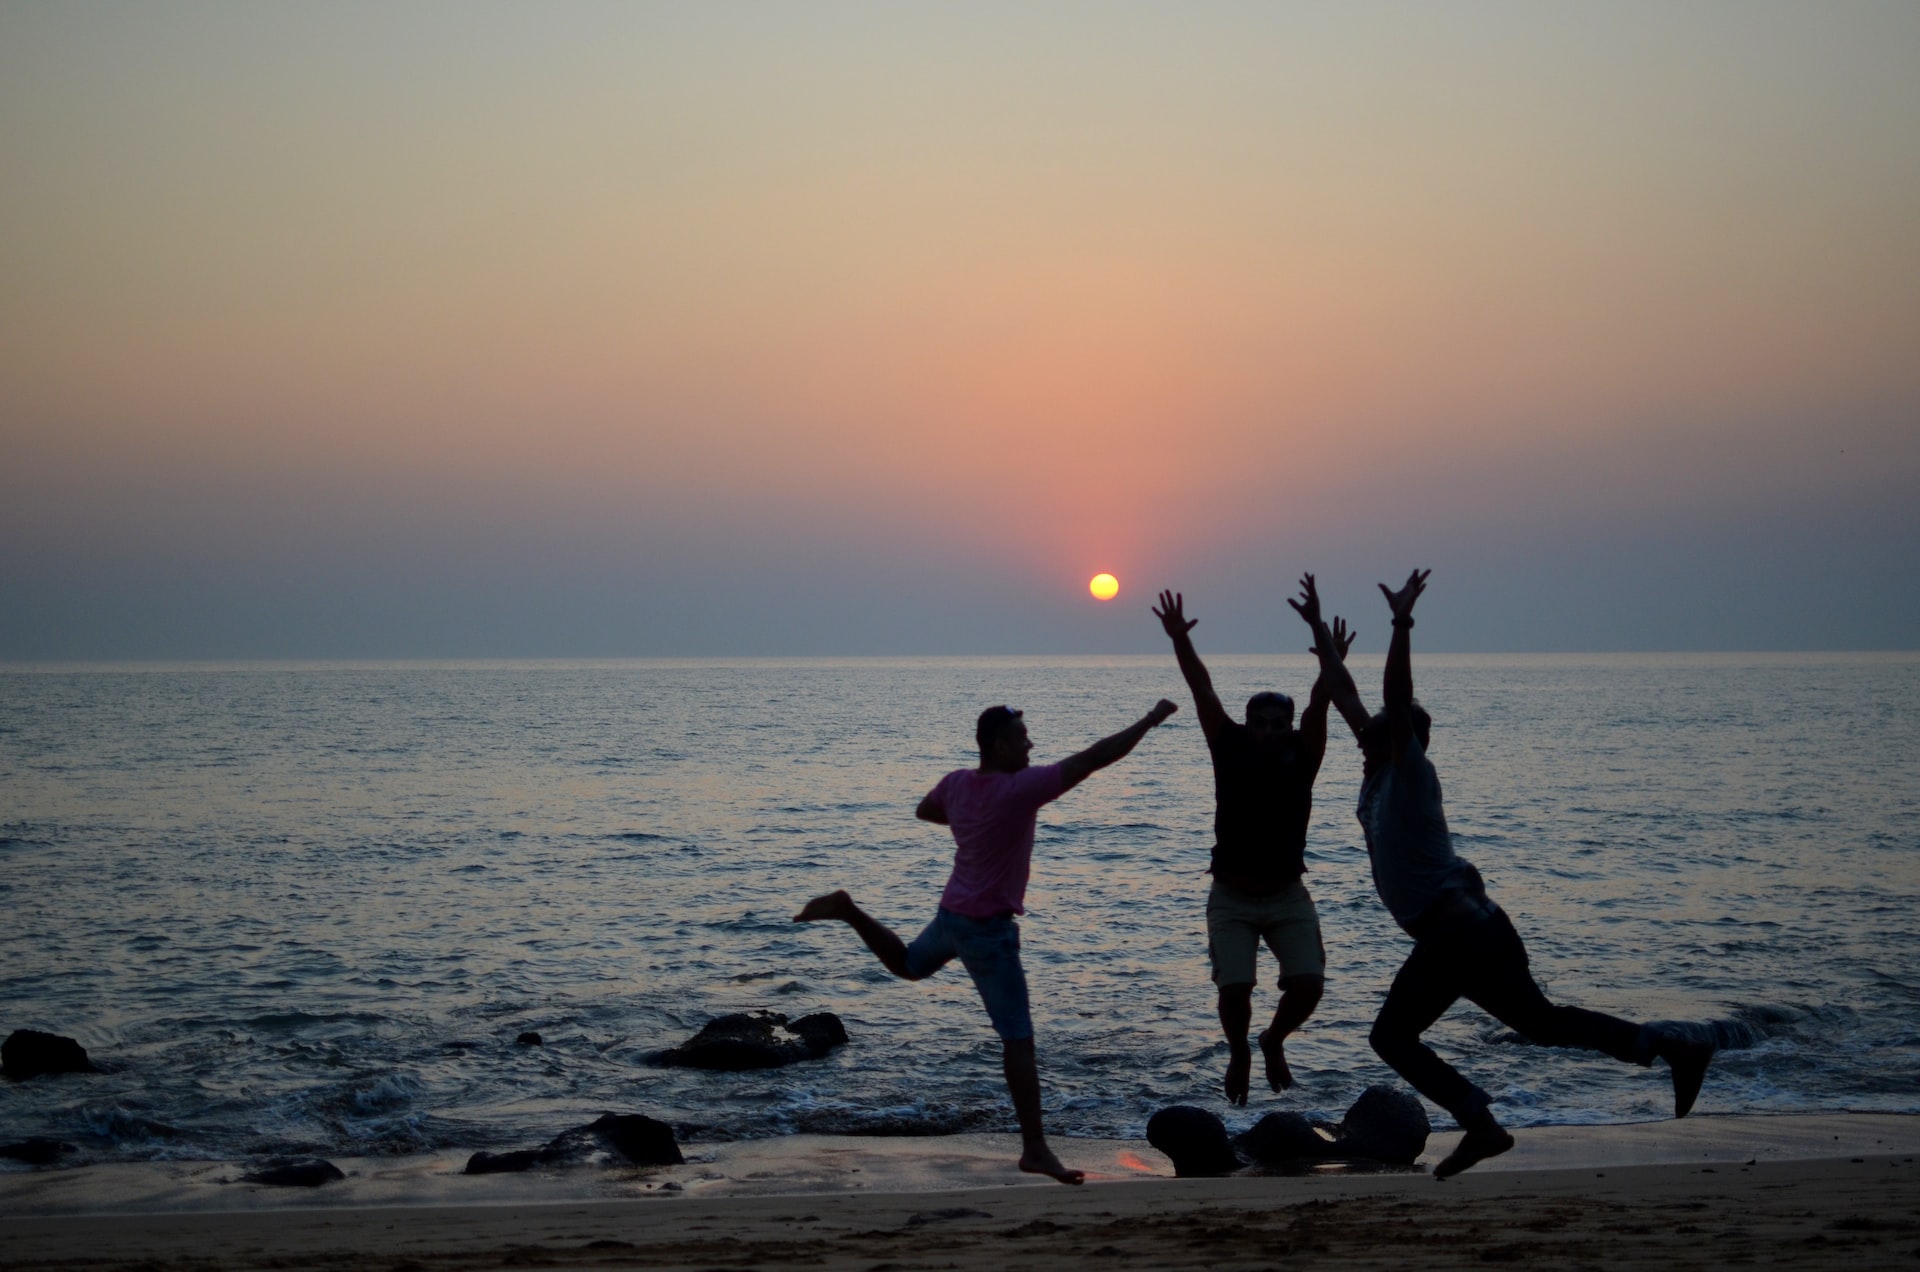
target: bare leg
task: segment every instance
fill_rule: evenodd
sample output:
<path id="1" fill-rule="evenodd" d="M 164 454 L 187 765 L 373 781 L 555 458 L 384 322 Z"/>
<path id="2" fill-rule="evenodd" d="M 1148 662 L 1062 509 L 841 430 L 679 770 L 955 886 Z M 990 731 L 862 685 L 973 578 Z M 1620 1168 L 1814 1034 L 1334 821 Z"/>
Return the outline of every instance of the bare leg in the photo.
<path id="1" fill-rule="evenodd" d="M 1046 1143 L 1042 1127 L 1041 1102 L 1035 1046 L 1031 1038 L 1003 1041 L 1003 1069 L 1022 1134 L 1023 1146 L 1018 1168 L 1025 1172 L 1047 1175 L 1062 1183 L 1076 1185 L 1084 1182 L 1084 1172 L 1064 1167 Z"/>
<path id="2" fill-rule="evenodd" d="M 845 890 L 814 898 L 793 918 L 795 922 L 838 920 L 848 923 L 890 972 L 905 979 L 917 979 L 908 972 L 906 960 L 906 945 L 896 934 L 860 909 Z"/>
<path id="3" fill-rule="evenodd" d="M 1317 1006 L 1323 994 L 1324 978 L 1316 974 L 1284 978 L 1281 983 L 1282 995 L 1269 1028 L 1260 1035 L 1258 1041 L 1264 1058 L 1266 1077 L 1271 1090 L 1277 1092 L 1292 1086 L 1294 1080 L 1284 1054 L 1284 1039 L 1301 1026 Z"/>
<path id="4" fill-rule="evenodd" d="M 1243 1106 L 1247 1103 L 1250 1087 L 1251 1056 L 1248 1039 L 1251 1019 L 1252 984 L 1233 984 L 1220 987 L 1218 995 L 1218 1014 L 1231 1052 L 1224 1080 L 1224 1093 L 1230 1105 Z"/>

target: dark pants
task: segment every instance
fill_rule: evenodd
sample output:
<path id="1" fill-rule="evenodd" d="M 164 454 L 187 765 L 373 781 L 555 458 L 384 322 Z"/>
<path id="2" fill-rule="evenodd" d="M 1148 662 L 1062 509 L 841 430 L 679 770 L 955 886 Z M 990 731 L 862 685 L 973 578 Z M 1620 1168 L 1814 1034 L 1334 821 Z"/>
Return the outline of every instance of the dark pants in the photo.
<path id="1" fill-rule="evenodd" d="M 1491 1098 L 1435 1054 L 1419 1036 L 1462 996 L 1537 1044 L 1595 1050 L 1643 1066 L 1651 1063 L 1639 1025 L 1597 1012 L 1552 1004 L 1531 977 L 1525 947 L 1505 913 L 1489 903 L 1486 913 L 1470 917 L 1454 917 L 1421 928 L 1413 951 L 1396 976 L 1371 1032 L 1370 1041 L 1379 1056 L 1423 1095 L 1462 1123 L 1485 1112 Z"/>

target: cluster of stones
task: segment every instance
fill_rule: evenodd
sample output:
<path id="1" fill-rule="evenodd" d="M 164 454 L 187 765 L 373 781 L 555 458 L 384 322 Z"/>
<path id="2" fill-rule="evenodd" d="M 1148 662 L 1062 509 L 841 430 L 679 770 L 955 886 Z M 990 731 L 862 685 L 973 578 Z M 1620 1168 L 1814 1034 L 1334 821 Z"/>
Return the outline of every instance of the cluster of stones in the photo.
<path id="1" fill-rule="evenodd" d="M 1411 1166 L 1424 1149 L 1431 1127 L 1423 1104 L 1409 1091 L 1378 1083 L 1362 1093 L 1338 1124 L 1315 1122 L 1296 1112 L 1271 1112 L 1237 1136 L 1230 1136 L 1223 1120 L 1207 1110 L 1189 1106 L 1171 1106 L 1152 1115 L 1147 1128 L 1149 1142 L 1172 1160 L 1177 1176 L 1219 1176 L 1250 1168 L 1286 1172 L 1306 1170 L 1324 1162 L 1343 1162 L 1356 1167 Z"/>

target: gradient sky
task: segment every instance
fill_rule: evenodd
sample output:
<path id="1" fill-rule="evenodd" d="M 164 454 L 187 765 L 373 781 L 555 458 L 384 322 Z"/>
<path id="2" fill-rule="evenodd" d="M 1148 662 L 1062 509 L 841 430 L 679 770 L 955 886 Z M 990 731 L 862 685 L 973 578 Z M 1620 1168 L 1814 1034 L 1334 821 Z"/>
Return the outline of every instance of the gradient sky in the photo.
<path id="1" fill-rule="evenodd" d="M 0 3 L 0 658 L 1135 652 L 1165 644 L 1145 607 L 1161 585 L 1186 590 L 1203 651 L 1298 649 L 1303 632 L 1281 599 L 1306 568 L 1376 649 L 1388 630 L 1373 581 L 1433 567 L 1422 647 L 1481 650 L 1920 648 L 1920 4 L 1275 4 Z M 1084 587 L 1106 569 L 1124 590 L 1104 607 Z"/>

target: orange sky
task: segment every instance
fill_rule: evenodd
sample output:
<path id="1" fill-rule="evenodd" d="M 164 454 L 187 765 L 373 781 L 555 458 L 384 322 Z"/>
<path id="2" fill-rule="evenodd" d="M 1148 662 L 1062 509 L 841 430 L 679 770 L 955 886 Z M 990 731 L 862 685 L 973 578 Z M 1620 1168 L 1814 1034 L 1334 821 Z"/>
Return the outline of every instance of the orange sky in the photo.
<path id="1" fill-rule="evenodd" d="M 369 538 L 484 573 L 490 554 L 566 553 L 568 542 L 622 540 L 721 580 L 773 548 L 833 560 L 858 541 L 906 578 L 959 550 L 999 555 L 1019 583 L 1227 565 L 1267 545 L 1433 534 L 1475 535 L 1571 517 L 1593 524 L 1892 501 L 1920 471 L 1920 9 L 1899 5 L 1254 7 L 1024 6 L 181 5 L 150 9 L 7 5 L 0 20 L 0 496 L 16 568 L 58 572 L 158 557 L 180 567 L 325 559 L 350 575 Z"/>

